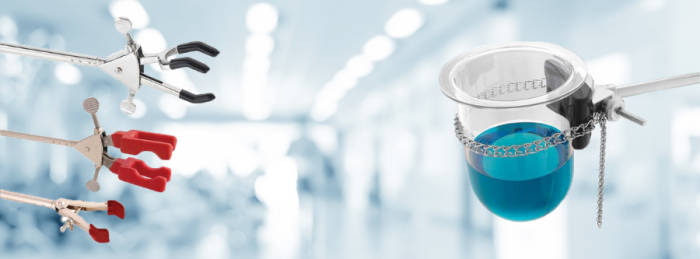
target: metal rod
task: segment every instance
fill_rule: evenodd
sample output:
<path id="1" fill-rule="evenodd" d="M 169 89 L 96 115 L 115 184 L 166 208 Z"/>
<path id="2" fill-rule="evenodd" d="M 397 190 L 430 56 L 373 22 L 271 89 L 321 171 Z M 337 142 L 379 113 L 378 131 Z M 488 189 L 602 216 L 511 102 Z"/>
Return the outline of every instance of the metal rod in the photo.
<path id="1" fill-rule="evenodd" d="M 23 203 L 31 204 L 45 207 L 49 208 L 54 209 L 53 200 L 22 194 L 4 190 L 0 190 L 0 199 L 3 199 Z"/>
<path id="2" fill-rule="evenodd" d="M 32 47 L 6 43 L 0 43 L 0 52 L 38 58 L 64 62 L 81 65 L 98 67 L 106 62 L 98 57 L 79 54 Z"/>
<path id="3" fill-rule="evenodd" d="M 100 125 L 97 117 L 96 114 L 91 114 L 95 127 L 96 130 L 99 130 L 100 129 Z"/>
<path id="4" fill-rule="evenodd" d="M 141 74 L 141 82 L 142 84 L 156 89 L 174 96 L 180 96 L 180 93 L 181 89 L 158 80 L 143 74 Z"/>
<path id="5" fill-rule="evenodd" d="M 614 111 L 617 113 L 617 114 L 641 126 L 645 126 L 646 122 L 647 121 L 642 118 L 633 114 L 621 107 Z"/>
<path id="6" fill-rule="evenodd" d="M 39 136 L 21 133 L 15 132 L 10 131 L 0 130 L 0 136 L 12 137 L 13 138 L 28 140 L 46 143 L 71 147 L 75 146 L 79 141 L 72 141 L 54 138 Z"/>
<path id="7" fill-rule="evenodd" d="M 656 80 L 648 82 L 640 83 L 617 87 L 616 90 L 618 95 L 622 97 L 627 97 L 650 92 L 661 90 L 696 84 L 700 83 L 700 72 L 665 78 Z"/>

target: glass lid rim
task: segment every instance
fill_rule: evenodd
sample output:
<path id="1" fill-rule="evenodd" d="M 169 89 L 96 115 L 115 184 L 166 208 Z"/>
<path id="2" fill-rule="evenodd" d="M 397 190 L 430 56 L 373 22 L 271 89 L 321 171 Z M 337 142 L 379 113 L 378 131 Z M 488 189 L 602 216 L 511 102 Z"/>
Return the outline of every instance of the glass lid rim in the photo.
<path id="1" fill-rule="evenodd" d="M 587 66 L 581 57 L 569 50 L 553 44 L 542 42 L 509 42 L 507 43 L 490 44 L 475 48 L 457 56 L 446 63 L 440 71 L 439 82 L 441 90 L 447 97 L 460 104 L 481 108 L 515 108 L 532 106 L 550 103 L 560 100 L 572 94 L 582 86 L 588 76 Z M 555 90 L 540 96 L 521 100 L 511 101 L 500 101 L 476 98 L 460 90 L 454 83 L 452 79 L 457 65 L 475 58 L 492 53 L 503 51 L 505 49 L 527 49 L 533 51 L 547 52 L 563 59 L 572 65 L 572 73 L 569 79 L 563 84 Z"/>

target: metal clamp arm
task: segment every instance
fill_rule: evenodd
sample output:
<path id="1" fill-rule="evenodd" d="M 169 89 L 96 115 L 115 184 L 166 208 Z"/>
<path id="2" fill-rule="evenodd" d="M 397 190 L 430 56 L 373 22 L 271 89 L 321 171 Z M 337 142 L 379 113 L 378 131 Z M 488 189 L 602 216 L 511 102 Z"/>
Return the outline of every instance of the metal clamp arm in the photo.
<path id="1" fill-rule="evenodd" d="M 48 208 L 55 209 L 53 204 L 53 200 L 37 197 L 19 193 L 17 193 L 5 190 L 0 190 L 0 199 L 29 204 L 40 206 Z"/>
<path id="2" fill-rule="evenodd" d="M 0 43 L 0 52 L 4 53 L 15 54 L 30 57 L 64 62 L 81 65 L 97 67 L 105 63 L 103 59 L 98 57 L 79 54 L 46 49 L 26 46 L 6 43 Z"/>
<path id="3" fill-rule="evenodd" d="M 69 200 L 68 203 L 67 208 L 73 210 L 82 209 L 82 211 L 104 211 L 108 210 L 108 206 L 106 202 L 99 203 L 97 202 L 93 202 L 79 201 Z"/>
<path id="4" fill-rule="evenodd" d="M 648 82 L 634 84 L 616 87 L 617 94 L 621 97 L 627 97 L 650 92 L 674 88 L 684 86 L 696 84 L 700 83 L 700 73 L 692 73 L 683 75 L 660 79 Z"/>
<path id="5" fill-rule="evenodd" d="M 141 84 L 154 88 L 161 91 L 178 97 L 182 99 L 191 103 L 203 103 L 211 101 L 215 99 L 215 95 L 211 93 L 199 94 L 194 94 L 190 92 L 168 84 L 144 74 L 141 74 Z"/>
<path id="6" fill-rule="evenodd" d="M 141 65 L 156 63 L 158 63 L 162 70 L 169 70 L 183 68 L 189 68 L 201 73 L 207 73 L 210 69 L 207 65 L 197 60 L 188 57 L 171 59 L 172 56 L 190 52 L 200 52 L 211 57 L 216 57 L 220 52 L 215 48 L 205 43 L 197 41 L 187 43 L 178 45 L 179 46 L 165 50 L 158 54 L 148 54 L 143 56 L 140 60 Z"/>
<path id="7" fill-rule="evenodd" d="M 46 143 L 71 147 L 75 146 L 79 141 L 73 141 L 54 138 L 39 136 L 21 133 L 15 132 L 10 131 L 0 130 L 0 136 L 12 137 L 13 138 L 28 140 Z"/>

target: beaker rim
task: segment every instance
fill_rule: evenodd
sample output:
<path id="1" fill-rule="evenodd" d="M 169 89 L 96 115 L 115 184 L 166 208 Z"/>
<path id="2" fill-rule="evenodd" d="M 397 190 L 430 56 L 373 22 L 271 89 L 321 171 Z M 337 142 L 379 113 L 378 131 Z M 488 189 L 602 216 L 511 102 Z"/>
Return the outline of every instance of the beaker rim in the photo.
<path id="1" fill-rule="evenodd" d="M 551 103 L 563 99 L 577 91 L 584 83 L 588 75 L 587 66 L 582 58 L 569 50 L 553 44 L 542 42 L 510 42 L 485 45 L 466 52 L 452 59 L 446 63 L 440 71 L 439 80 L 441 91 L 449 98 L 460 104 L 481 108 L 493 108 L 497 109 L 512 108 L 518 108 Z M 572 68 L 571 76 L 560 86 L 556 89 L 543 95 L 527 99 L 503 101 L 477 98 L 466 93 L 458 87 L 453 79 L 455 71 L 462 63 L 487 55 L 510 50 L 519 50 L 538 51 L 548 53 L 556 56 L 571 64 Z"/>

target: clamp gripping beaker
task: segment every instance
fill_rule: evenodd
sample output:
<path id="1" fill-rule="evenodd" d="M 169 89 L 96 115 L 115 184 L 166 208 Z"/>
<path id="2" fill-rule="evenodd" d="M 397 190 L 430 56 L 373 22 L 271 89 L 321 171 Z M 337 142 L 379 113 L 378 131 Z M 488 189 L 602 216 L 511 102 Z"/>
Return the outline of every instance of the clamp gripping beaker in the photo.
<path id="1" fill-rule="evenodd" d="M 506 219 L 517 221 L 533 220 L 544 216 L 555 209 L 565 196 L 570 186 L 573 173 L 573 155 L 575 149 L 583 149 L 590 143 L 590 134 L 596 124 L 601 125 L 601 154 L 598 210 L 598 225 L 602 225 L 602 198 L 603 194 L 605 122 L 625 118 L 640 125 L 646 125 L 645 120 L 625 109 L 624 97 L 654 91 L 698 83 L 700 79 L 700 73 L 689 74 L 650 82 L 618 87 L 610 85 L 595 85 L 582 58 L 570 51 L 552 44 L 535 42 L 515 42 L 479 47 L 456 57 L 445 64 L 440 73 L 440 86 L 443 93 L 459 105 L 455 126 L 457 137 L 463 143 L 467 155 L 468 169 L 473 189 L 480 201 L 495 214 Z"/>

